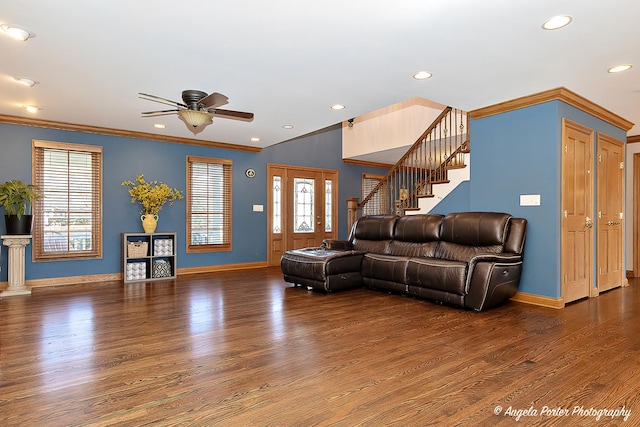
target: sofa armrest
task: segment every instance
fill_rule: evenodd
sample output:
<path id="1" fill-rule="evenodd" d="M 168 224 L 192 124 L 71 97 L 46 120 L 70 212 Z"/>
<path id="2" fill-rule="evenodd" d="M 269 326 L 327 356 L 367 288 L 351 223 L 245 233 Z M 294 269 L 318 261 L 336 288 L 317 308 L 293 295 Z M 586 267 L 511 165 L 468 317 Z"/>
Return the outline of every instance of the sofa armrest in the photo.
<path id="1" fill-rule="evenodd" d="M 479 262 L 485 262 L 510 263 L 517 263 L 522 261 L 522 256 L 518 254 L 512 253 L 483 253 L 473 256 L 468 262 L 471 270 L 473 265 Z"/>
<path id="2" fill-rule="evenodd" d="M 466 285 L 465 306 L 474 310 L 478 311 L 499 305 L 505 302 L 515 295 L 518 289 L 522 270 L 522 256 L 511 254 L 492 254 L 495 256 L 481 256 L 475 259 L 473 263 L 470 262 Z"/>
<path id="3" fill-rule="evenodd" d="M 468 262 L 468 270 L 465 288 L 466 295 L 470 292 L 470 288 L 475 271 L 478 265 L 487 264 L 498 264 L 505 265 L 522 263 L 522 256 L 518 254 L 508 253 L 479 253 L 472 257 Z"/>
<path id="4" fill-rule="evenodd" d="M 337 250 L 353 250 L 352 243 L 349 241 L 329 239 L 324 239 L 322 243 L 322 247 L 326 249 Z"/>

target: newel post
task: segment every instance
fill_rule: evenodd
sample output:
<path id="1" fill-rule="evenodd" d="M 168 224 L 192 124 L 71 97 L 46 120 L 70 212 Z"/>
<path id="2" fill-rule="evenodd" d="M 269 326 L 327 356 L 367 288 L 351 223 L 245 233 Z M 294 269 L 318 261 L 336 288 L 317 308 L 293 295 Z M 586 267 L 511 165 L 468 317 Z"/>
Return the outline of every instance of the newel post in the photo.
<path id="1" fill-rule="evenodd" d="M 347 202 L 348 224 L 348 231 L 350 234 L 351 228 L 352 230 L 353 225 L 358 218 L 358 213 L 359 197 L 351 197 L 347 198 Z"/>

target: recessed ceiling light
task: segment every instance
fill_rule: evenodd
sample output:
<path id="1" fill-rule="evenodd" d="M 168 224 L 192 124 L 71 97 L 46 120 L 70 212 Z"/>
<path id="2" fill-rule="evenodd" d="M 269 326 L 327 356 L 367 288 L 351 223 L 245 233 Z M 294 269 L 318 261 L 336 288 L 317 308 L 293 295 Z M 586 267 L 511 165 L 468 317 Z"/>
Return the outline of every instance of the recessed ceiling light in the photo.
<path id="1" fill-rule="evenodd" d="M 157 123 L 153 125 L 155 128 L 162 129 L 166 128 L 166 125 L 159 123 Z"/>
<path id="2" fill-rule="evenodd" d="M 432 75 L 430 72 L 424 71 L 419 71 L 413 75 L 413 78 L 417 80 L 423 80 L 428 79 L 432 77 Z"/>
<path id="3" fill-rule="evenodd" d="M 617 73 L 625 71 L 630 69 L 633 66 L 630 64 L 622 64 L 624 65 L 619 65 L 608 69 L 608 73 Z"/>
<path id="4" fill-rule="evenodd" d="M 557 15 L 547 20 L 543 23 L 542 28 L 546 30 L 554 30 L 559 29 L 568 25 L 572 22 L 572 17 L 568 15 Z"/>
<path id="5" fill-rule="evenodd" d="M 256 137 L 251 137 L 250 140 L 252 142 L 259 142 L 260 140 L 260 138 Z"/>
<path id="6" fill-rule="evenodd" d="M 14 77 L 14 80 L 22 84 L 27 86 L 32 87 L 39 82 L 36 81 L 32 79 L 24 77 L 16 77 L 18 76 Z"/>
<path id="7" fill-rule="evenodd" d="M 34 106 L 27 105 L 23 105 L 23 106 L 28 112 L 33 113 L 37 113 L 39 110 L 39 108 Z"/>
<path id="8" fill-rule="evenodd" d="M 294 127 L 294 126 L 290 124 L 286 124 L 282 126 L 285 129 L 293 129 Z"/>
<path id="9" fill-rule="evenodd" d="M 16 40 L 21 41 L 25 41 L 31 38 L 35 37 L 35 34 L 28 30 L 24 28 L 18 26 L 6 24 L 1 24 L 0 29 L 5 33 Z"/>
<path id="10" fill-rule="evenodd" d="M 336 110 L 341 110 L 347 108 L 344 105 L 340 104 L 335 104 L 331 106 L 331 109 Z"/>

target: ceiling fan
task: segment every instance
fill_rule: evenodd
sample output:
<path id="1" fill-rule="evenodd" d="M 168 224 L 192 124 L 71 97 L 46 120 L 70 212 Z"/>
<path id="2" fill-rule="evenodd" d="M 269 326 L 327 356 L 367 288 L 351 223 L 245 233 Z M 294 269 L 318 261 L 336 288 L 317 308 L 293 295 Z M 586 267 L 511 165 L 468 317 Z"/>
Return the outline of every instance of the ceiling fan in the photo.
<path id="1" fill-rule="evenodd" d="M 153 117 L 172 114 L 177 114 L 195 134 L 197 129 L 201 129 L 212 122 L 213 117 L 217 117 L 247 121 L 252 121 L 254 116 L 252 113 L 222 109 L 217 108 L 228 103 L 228 97 L 216 92 L 210 94 L 197 90 L 185 90 L 181 93 L 183 102 L 178 102 L 157 96 L 144 93 L 139 93 L 141 99 L 143 99 L 177 107 L 174 109 L 142 112 L 143 117 Z"/>

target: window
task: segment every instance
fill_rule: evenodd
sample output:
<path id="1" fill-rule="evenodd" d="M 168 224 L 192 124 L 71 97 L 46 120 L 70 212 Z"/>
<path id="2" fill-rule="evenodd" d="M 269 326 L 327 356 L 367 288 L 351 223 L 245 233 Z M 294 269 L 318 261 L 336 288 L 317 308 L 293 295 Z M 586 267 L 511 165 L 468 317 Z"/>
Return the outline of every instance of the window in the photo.
<path id="1" fill-rule="evenodd" d="M 272 195 L 273 205 L 272 212 L 272 233 L 277 234 L 282 234 L 282 176 L 273 176 L 272 187 Z"/>
<path id="2" fill-rule="evenodd" d="M 34 202 L 34 220 L 33 255 L 34 261 L 69 259 L 98 258 L 102 257 L 102 148 L 88 145 L 41 141 L 33 140 L 34 175 L 33 181 L 38 187 L 43 196 Z"/>
<path id="3" fill-rule="evenodd" d="M 387 201 L 387 192 L 385 187 L 382 187 L 369 201 L 363 208 L 362 216 L 377 214 L 384 212 Z M 362 177 L 362 200 L 364 200 L 384 178 L 384 175 L 364 174 Z"/>
<path id="4" fill-rule="evenodd" d="M 333 181 L 327 178 L 325 181 L 325 232 L 332 232 L 332 199 L 333 201 L 332 192 L 332 185 Z"/>
<path id="5" fill-rule="evenodd" d="M 228 160 L 191 156 L 187 156 L 187 252 L 197 252 L 230 251 L 232 242 L 231 189 L 232 161 Z"/>

